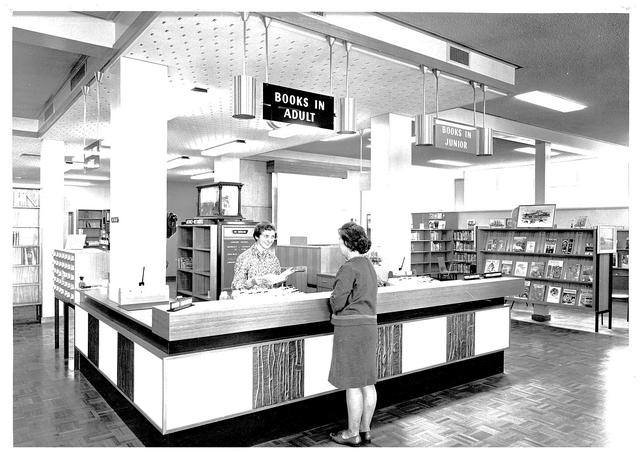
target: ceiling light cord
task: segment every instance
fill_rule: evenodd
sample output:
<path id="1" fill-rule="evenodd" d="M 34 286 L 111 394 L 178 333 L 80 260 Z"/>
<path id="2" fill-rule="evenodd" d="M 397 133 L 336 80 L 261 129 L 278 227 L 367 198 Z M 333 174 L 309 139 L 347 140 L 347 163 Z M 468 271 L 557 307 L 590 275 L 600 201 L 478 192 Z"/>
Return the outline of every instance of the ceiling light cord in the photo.
<path id="1" fill-rule="evenodd" d="M 249 13 L 247 12 L 243 12 L 239 14 L 241 14 L 241 18 L 243 22 L 243 39 L 242 62 L 242 75 L 246 75 L 246 24 L 249 17 Z"/>
<path id="2" fill-rule="evenodd" d="M 97 94 L 97 117 L 96 138 L 99 142 L 100 138 L 100 85 L 103 77 L 103 73 L 101 71 L 97 71 L 96 73 L 95 71 L 96 86 Z"/>
<path id="3" fill-rule="evenodd" d="M 349 57 L 352 44 L 346 41 L 344 42 L 346 53 L 346 98 L 349 98 Z"/>
<path id="4" fill-rule="evenodd" d="M 89 86 L 85 84 L 82 88 L 83 98 L 83 104 L 84 102 L 83 109 L 83 150 L 86 146 L 87 124 L 87 97 L 89 90 Z"/>
<path id="5" fill-rule="evenodd" d="M 483 128 L 485 128 L 486 108 L 486 85 L 484 84 L 482 84 L 480 85 L 483 93 L 483 125 L 482 123 Z"/>
<path id="6" fill-rule="evenodd" d="M 422 73 L 422 84 L 423 104 L 423 115 L 426 115 L 426 70 L 427 70 L 426 66 L 422 65 L 420 65 L 420 69 Z"/>
<path id="7" fill-rule="evenodd" d="M 476 82 L 472 81 L 469 82 L 472 88 L 473 92 L 473 126 L 476 127 Z"/>
<path id="8" fill-rule="evenodd" d="M 329 36 L 326 37 L 328 43 L 330 52 L 329 57 L 329 61 L 330 65 L 329 70 L 329 74 L 330 90 L 329 92 L 330 96 L 333 96 L 333 76 L 332 78 L 333 70 L 333 46 L 335 42 L 336 38 Z"/>
<path id="9" fill-rule="evenodd" d="M 268 85 L 269 81 L 269 47 L 268 28 L 271 23 L 272 19 L 265 16 L 261 17 L 265 30 L 265 53 L 266 57 L 265 76 L 265 81 Z"/>
<path id="10" fill-rule="evenodd" d="M 433 69 L 432 72 L 435 78 L 435 97 L 436 115 L 436 119 L 438 119 L 439 115 L 439 95 L 438 97 L 439 91 L 439 80 L 440 70 L 436 69 Z"/>

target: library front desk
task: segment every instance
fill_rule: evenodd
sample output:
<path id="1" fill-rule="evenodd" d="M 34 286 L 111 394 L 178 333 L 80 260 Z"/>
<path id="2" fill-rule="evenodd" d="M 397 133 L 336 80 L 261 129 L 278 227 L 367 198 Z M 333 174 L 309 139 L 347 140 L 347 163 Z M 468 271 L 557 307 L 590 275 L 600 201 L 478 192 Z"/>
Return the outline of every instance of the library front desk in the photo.
<path id="1" fill-rule="evenodd" d="M 139 310 L 125 310 L 107 299 L 105 289 L 81 290 L 75 311 L 75 360 L 77 368 L 90 380 L 146 445 L 248 445 L 347 417 L 343 392 L 328 384 L 333 337 L 328 304 L 329 292 L 299 293 L 278 297 L 248 297 L 244 299 L 203 302 L 178 312 L 168 312 L 165 305 Z M 510 325 L 509 308 L 504 306 L 504 297 L 519 293 L 523 286 L 521 278 L 503 277 L 489 280 L 448 281 L 380 288 L 378 295 L 378 407 L 503 372 L 504 352 L 509 346 Z"/>

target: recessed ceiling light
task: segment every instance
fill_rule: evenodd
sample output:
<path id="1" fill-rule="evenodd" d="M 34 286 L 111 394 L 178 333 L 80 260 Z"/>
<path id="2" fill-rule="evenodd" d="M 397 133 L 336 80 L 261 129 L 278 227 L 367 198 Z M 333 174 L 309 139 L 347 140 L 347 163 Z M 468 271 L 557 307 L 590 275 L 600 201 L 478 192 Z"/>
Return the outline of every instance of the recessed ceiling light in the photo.
<path id="1" fill-rule="evenodd" d="M 347 138 L 353 137 L 355 135 L 345 134 L 335 134 L 337 135 L 332 135 L 326 138 L 319 140 L 324 142 L 340 140 Z"/>
<path id="2" fill-rule="evenodd" d="M 520 94 L 513 96 L 517 99 L 538 105 L 547 108 L 565 113 L 584 109 L 587 106 L 574 101 L 551 94 L 535 90 L 530 92 Z"/>
<path id="3" fill-rule="evenodd" d="M 167 169 L 171 169 L 179 167 L 185 165 L 187 162 L 188 164 L 189 156 L 178 156 L 178 157 L 171 159 L 167 161 Z"/>
<path id="4" fill-rule="evenodd" d="M 74 179 L 87 180 L 106 181 L 110 179 L 110 178 L 106 176 L 90 175 L 83 175 L 85 174 L 79 175 L 69 174 L 64 177 L 67 179 Z"/>
<path id="5" fill-rule="evenodd" d="M 203 173 L 197 174 L 191 176 L 190 179 L 194 180 L 198 180 L 211 179 L 215 177 L 215 175 L 214 171 L 208 171 Z"/>
<path id="6" fill-rule="evenodd" d="M 269 130 L 268 134 L 270 137 L 281 138 L 287 138 L 298 135 L 306 135 L 310 132 L 314 132 L 318 129 L 311 127 L 302 125 L 294 124 L 289 124 L 273 130 Z"/>
<path id="7" fill-rule="evenodd" d="M 440 159 L 436 159 L 434 160 L 430 160 L 426 162 L 429 163 L 441 165 L 445 165 L 459 167 L 464 167 L 472 165 L 469 163 L 457 161 L 448 160 Z"/>
<path id="8" fill-rule="evenodd" d="M 523 147 L 519 148 L 514 148 L 513 151 L 526 154 L 535 155 L 536 151 L 535 148 L 531 147 Z M 559 152 L 552 150 L 551 149 L 550 156 L 560 155 L 559 154 Z"/>
<path id="9" fill-rule="evenodd" d="M 245 147 L 246 141 L 241 139 L 236 139 L 209 147 L 202 151 L 200 155 L 209 156 L 216 156 L 238 151 L 246 149 Z"/>
<path id="10" fill-rule="evenodd" d="M 80 186 L 84 187 L 88 186 L 92 186 L 93 184 L 89 182 L 77 181 L 76 182 L 72 181 L 65 181 L 64 185 L 67 186 Z"/>

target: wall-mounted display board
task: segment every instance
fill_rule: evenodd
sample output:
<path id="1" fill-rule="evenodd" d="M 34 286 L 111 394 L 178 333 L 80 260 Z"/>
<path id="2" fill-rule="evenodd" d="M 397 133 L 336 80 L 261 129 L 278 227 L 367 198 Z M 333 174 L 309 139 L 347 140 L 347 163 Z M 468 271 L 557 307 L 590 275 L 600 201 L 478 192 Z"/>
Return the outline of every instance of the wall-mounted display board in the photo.
<path id="1" fill-rule="evenodd" d="M 595 249 L 597 236 L 596 229 L 512 228 L 503 229 L 485 228 L 477 228 L 477 257 L 478 273 L 500 271 L 505 275 L 525 278 L 525 288 L 521 294 L 515 294 L 508 299 L 537 304 L 557 306 L 569 309 L 592 311 L 595 317 L 595 331 L 598 331 L 598 314 L 609 312 L 609 328 L 611 328 L 611 302 L 608 295 L 611 282 L 610 272 L 611 254 L 596 254 Z"/>
<path id="2" fill-rule="evenodd" d="M 41 267 L 40 228 L 39 223 L 40 189 L 13 188 L 13 221 L 12 225 L 13 265 L 13 294 L 14 320 L 18 321 L 27 320 L 41 321 L 42 312 L 41 285 Z"/>

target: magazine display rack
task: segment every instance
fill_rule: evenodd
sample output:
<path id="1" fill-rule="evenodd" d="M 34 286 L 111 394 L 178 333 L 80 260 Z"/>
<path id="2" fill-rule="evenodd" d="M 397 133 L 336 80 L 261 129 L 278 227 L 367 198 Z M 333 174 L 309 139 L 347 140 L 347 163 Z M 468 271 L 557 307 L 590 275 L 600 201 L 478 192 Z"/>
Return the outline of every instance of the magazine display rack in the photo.
<path id="1" fill-rule="evenodd" d="M 524 292 L 507 298 L 513 301 L 524 301 L 529 303 L 563 307 L 568 309 L 589 310 L 595 314 L 595 331 L 598 331 L 598 314 L 609 313 L 609 328 L 611 328 L 611 303 L 609 293 L 611 281 L 610 272 L 611 254 L 596 254 L 596 229 L 477 228 L 477 264 L 479 273 L 499 271 L 505 275 L 525 278 Z"/>
<path id="2" fill-rule="evenodd" d="M 39 189 L 13 188 L 13 235 L 12 239 L 13 251 L 13 297 L 14 315 L 17 312 L 15 308 L 31 310 L 35 313 L 35 320 L 40 321 L 42 316 L 41 281 L 41 270 L 40 261 L 41 257 L 39 215 L 40 193 Z"/>

